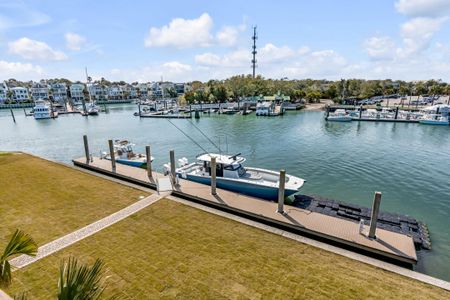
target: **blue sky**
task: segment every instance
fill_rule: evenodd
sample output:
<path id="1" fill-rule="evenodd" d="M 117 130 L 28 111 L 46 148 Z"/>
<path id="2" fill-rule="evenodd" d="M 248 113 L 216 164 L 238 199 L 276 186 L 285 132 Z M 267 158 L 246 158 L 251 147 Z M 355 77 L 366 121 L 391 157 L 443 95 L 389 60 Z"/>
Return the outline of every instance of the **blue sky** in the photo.
<path id="1" fill-rule="evenodd" d="M 85 65 L 94 78 L 104 77 L 112 80 L 141 81 L 165 80 L 180 81 L 220 79 L 236 74 L 250 74 L 250 52 L 252 25 L 258 25 L 258 73 L 267 78 L 320 78 L 331 79 L 348 78 L 421 80 L 432 78 L 450 81 L 450 20 L 450 0 L 422 0 L 336 1 L 328 0 L 306 1 L 91 1 L 0 1 L 0 80 L 13 77 L 22 80 L 61 77 L 77 80 L 83 79 Z"/>

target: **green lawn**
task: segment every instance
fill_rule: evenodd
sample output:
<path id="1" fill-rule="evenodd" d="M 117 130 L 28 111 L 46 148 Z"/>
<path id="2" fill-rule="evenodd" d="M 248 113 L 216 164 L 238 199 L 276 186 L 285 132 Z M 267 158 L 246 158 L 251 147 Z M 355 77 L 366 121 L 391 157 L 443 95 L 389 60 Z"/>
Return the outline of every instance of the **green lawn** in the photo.
<path id="1" fill-rule="evenodd" d="M 60 261 L 70 256 L 78 257 L 84 262 L 92 263 L 96 258 L 102 258 L 106 264 L 108 285 L 104 296 L 116 295 L 120 299 L 154 299 L 158 298 L 215 299 L 229 298 L 238 299 L 290 299 L 294 298 L 317 299 L 449 299 L 449 292 L 328 252 L 172 201 L 163 199 L 132 216 L 80 242 L 14 273 L 13 283 L 8 291 L 12 295 L 28 290 L 29 299 L 50 299 L 55 296 Z"/>
<path id="2" fill-rule="evenodd" d="M 11 234 L 18 228 L 22 229 L 33 237 L 39 245 L 46 243 L 106 216 L 138 200 L 140 195 L 146 195 L 144 192 L 103 179 L 54 163 L 25 154 L 9 154 L 2 152 L 0 156 L 0 213 L 1 217 L 0 236 L 0 248 L 4 247 Z"/>

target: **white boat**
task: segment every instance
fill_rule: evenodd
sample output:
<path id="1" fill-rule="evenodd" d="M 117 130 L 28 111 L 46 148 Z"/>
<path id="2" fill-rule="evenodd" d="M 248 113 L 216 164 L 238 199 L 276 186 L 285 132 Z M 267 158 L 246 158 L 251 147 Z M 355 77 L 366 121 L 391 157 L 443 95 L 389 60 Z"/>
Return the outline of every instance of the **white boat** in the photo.
<path id="1" fill-rule="evenodd" d="M 145 168 L 147 164 L 147 158 L 145 154 L 138 154 L 134 153 L 133 148 L 135 145 L 126 140 L 114 140 L 114 150 L 115 162 L 136 167 L 141 167 Z M 106 152 L 101 153 L 101 158 L 104 159 L 111 160 L 111 155 Z M 153 161 L 155 157 L 151 157 L 151 161 Z"/>
<path id="2" fill-rule="evenodd" d="M 88 115 L 98 115 L 99 111 L 98 107 L 96 106 L 94 102 L 91 102 L 87 105 L 86 110 Z"/>
<path id="3" fill-rule="evenodd" d="M 217 187 L 248 195 L 271 200 L 278 200 L 279 180 L 279 173 L 274 171 L 259 168 L 245 167 L 241 166 L 246 160 L 238 154 L 232 156 L 219 154 L 205 153 L 196 157 L 197 161 L 189 164 L 187 158 L 178 159 L 179 166 L 176 170 L 176 174 L 181 178 L 204 184 L 211 185 L 211 168 L 210 164 L 212 156 L 216 158 L 216 171 Z M 286 174 L 285 195 L 287 197 L 297 192 L 304 184 L 305 180 L 291 175 Z M 170 169 L 170 164 L 164 165 L 167 173 Z"/>
<path id="4" fill-rule="evenodd" d="M 272 109 L 272 102 L 268 101 L 264 101 L 262 102 L 258 102 L 256 106 L 256 112 L 255 112 L 257 116 L 269 116 Z"/>
<path id="5" fill-rule="evenodd" d="M 35 100 L 35 105 L 33 109 L 33 114 L 35 119 L 48 119 L 57 116 L 55 112 L 52 116 L 52 112 L 50 106 L 44 100 L 40 99 L 36 101 Z"/>
<path id="6" fill-rule="evenodd" d="M 449 118 L 450 117 L 446 117 L 439 114 L 426 114 L 419 119 L 419 123 L 421 124 L 430 125 L 442 125 L 446 126 L 450 125 Z"/>
<path id="7" fill-rule="evenodd" d="M 330 113 L 329 114 L 326 119 L 327 121 L 342 122 L 348 122 L 352 121 L 352 116 L 345 111 L 345 109 L 338 109 L 334 112 Z"/>

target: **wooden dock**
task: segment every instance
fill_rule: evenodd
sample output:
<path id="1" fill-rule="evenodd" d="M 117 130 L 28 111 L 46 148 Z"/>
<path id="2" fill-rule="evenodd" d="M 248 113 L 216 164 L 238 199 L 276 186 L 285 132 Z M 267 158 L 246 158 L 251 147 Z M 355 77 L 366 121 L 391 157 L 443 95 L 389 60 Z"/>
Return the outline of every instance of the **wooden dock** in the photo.
<path id="1" fill-rule="evenodd" d="M 277 203 L 267 201 L 217 188 L 217 195 L 211 195 L 211 186 L 199 184 L 191 181 L 179 179 L 179 184 L 173 188 L 172 195 L 242 216 L 269 225 L 317 239 L 390 262 L 411 267 L 418 261 L 412 236 L 393 232 L 378 228 L 376 232 L 377 239 L 371 239 L 360 233 L 358 223 L 314 212 L 296 207 L 285 205 L 284 214 L 277 213 Z M 153 178 L 149 179 L 146 169 L 117 164 L 115 173 L 112 170 L 111 161 L 101 159 L 97 157 L 92 157 L 92 161 L 86 164 L 86 157 L 73 160 L 74 165 L 86 169 L 144 186 L 155 189 L 157 180 L 167 180 L 167 176 L 153 172 Z M 368 230 L 368 226 L 365 226 L 364 230 Z"/>

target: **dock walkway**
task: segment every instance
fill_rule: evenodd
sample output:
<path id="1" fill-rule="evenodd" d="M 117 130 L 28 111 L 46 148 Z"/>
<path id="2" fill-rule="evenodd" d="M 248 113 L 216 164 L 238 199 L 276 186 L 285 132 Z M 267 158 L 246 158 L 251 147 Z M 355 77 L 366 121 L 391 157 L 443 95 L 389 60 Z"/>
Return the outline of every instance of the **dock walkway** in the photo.
<path id="1" fill-rule="evenodd" d="M 277 213 L 277 203 L 267 201 L 217 188 L 217 195 L 212 195 L 210 186 L 196 183 L 191 181 L 179 179 L 179 184 L 174 188 L 172 195 L 243 216 L 263 223 L 334 243 L 355 250 L 401 264 L 413 265 L 418 261 L 413 240 L 411 236 L 380 229 L 376 232 L 377 239 L 371 239 L 359 233 L 359 223 L 349 221 L 291 206 L 285 205 L 285 214 Z M 156 189 L 155 180 L 149 180 L 146 170 L 120 164 L 116 164 L 116 172 L 111 172 L 111 162 L 94 156 L 88 165 L 84 157 L 72 161 L 77 166 Z M 154 177 L 160 178 L 164 176 L 153 171 Z"/>

